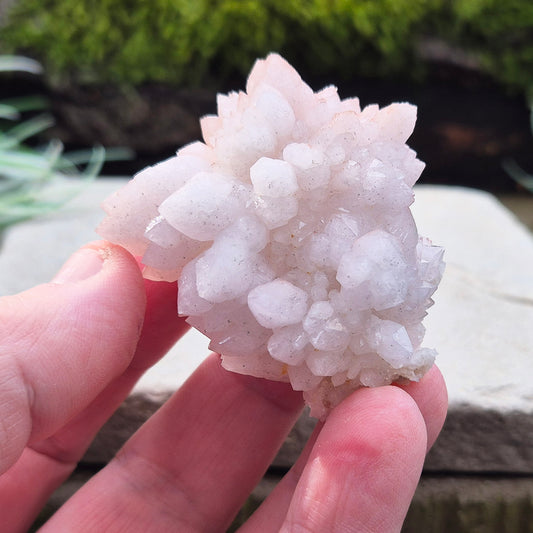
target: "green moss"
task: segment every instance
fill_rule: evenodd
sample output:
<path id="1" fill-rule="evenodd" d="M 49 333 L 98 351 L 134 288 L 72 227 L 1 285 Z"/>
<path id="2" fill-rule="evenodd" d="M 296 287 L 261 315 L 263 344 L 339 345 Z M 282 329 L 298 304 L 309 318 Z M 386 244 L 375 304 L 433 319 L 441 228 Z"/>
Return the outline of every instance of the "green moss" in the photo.
<path id="1" fill-rule="evenodd" d="M 450 23 L 446 26 L 440 25 L 443 36 L 458 44 L 476 55 L 485 69 L 506 86 L 524 91 L 533 97 L 533 2 L 526 0 L 455 0 L 446 6 L 446 19 Z"/>
<path id="2" fill-rule="evenodd" d="M 356 2 L 340 0 L 155 0 L 148 2 L 141 0 L 103 0 L 96 5 L 90 0 L 19 0 L 11 11 L 0 41 L 0 49 L 29 52 L 44 63 L 47 72 L 60 81 L 107 81 L 134 84 L 150 81 L 164 81 L 187 85 L 206 84 L 212 79 L 223 80 L 237 73 L 246 74 L 255 58 L 275 50 L 319 73 L 335 68 L 354 74 L 370 71 L 377 72 L 395 70 L 406 62 L 414 34 L 414 26 L 424 17 L 434 0 L 368 0 Z"/>
<path id="3" fill-rule="evenodd" d="M 187 86 L 220 84 L 234 76 L 248 72 L 255 58 L 263 56 L 270 51 L 279 51 L 298 67 L 312 75 L 331 74 L 341 77 L 362 75 L 379 76 L 416 73 L 421 65 L 416 56 L 416 46 L 424 36 L 439 37 L 476 55 L 484 67 L 498 79 L 510 87 L 528 90 L 533 86 L 533 3 L 528 0 L 352 0 L 151 0 L 102 0 L 96 4 L 91 0 L 18 0 L 8 15 L 0 39 L 0 52 L 25 52 L 42 61 L 56 82 L 111 82 L 137 85 L 149 81 L 162 81 Z"/>

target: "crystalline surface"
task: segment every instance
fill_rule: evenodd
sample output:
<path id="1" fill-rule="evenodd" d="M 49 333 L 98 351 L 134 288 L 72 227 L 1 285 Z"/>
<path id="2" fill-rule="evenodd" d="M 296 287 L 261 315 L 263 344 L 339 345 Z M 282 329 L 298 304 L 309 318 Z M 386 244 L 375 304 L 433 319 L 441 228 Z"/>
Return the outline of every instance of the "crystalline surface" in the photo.
<path id="1" fill-rule="evenodd" d="M 409 207 L 413 200 L 412 188 L 425 166 L 405 143 L 412 132 L 416 119 L 416 108 L 403 102 L 380 109 L 374 104 L 361 110 L 357 98 L 341 100 L 333 85 L 314 93 L 293 68 L 277 54 L 255 63 L 244 92 L 217 96 L 218 115 L 205 117 L 200 121 L 204 140 L 181 148 L 175 157 L 140 172 L 128 185 L 107 199 L 103 206 L 108 215 L 98 228 L 99 234 L 143 257 L 145 278 L 179 282 L 178 312 L 211 339 L 211 348 L 221 354 L 224 367 L 233 371 L 292 383 L 293 389 L 302 390 L 314 416 L 322 418 L 348 394 L 360 386 L 378 386 L 402 379 L 419 380 L 433 363 L 435 351 L 420 347 L 425 329 L 421 324 L 443 272 L 443 250 L 418 235 Z"/>

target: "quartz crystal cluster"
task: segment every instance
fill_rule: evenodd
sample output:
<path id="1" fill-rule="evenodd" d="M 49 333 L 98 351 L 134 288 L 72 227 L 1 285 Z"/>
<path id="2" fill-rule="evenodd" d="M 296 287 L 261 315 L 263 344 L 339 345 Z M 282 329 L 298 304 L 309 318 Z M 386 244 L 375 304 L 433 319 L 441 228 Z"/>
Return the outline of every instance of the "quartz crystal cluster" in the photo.
<path id="1" fill-rule="evenodd" d="M 204 142 L 195 142 L 179 150 L 176 156 L 140 172 L 128 184 L 105 201 L 104 208 L 108 215 L 97 230 L 101 235 L 142 257 L 145 278 L 179 282 L 178 313 L 211 339 L 210 348 L 221 354 L 223 366 L 230 371 L 289 382 L 295 390 L 302 390 L 314 416 L 322 418 L 356 387 L 377 386 L 404 379 L 417 380 L 433 365 L 435 350 L 420 347 L 425 332 L 422 322 L 443 272 L 442 249 L 419 237 L 409 206 L 413 201 L 413 186 L 425 166 L 405 143 L 415 127 L 416 107 L 402 102 L 381 109 L 375 104 L 361 109 L 357 98 L 341 99 L 332 85 L 315 93 L 280 55 L 272 54 L 255 64 L 244 91 L 217 96 L 218 114 L 200 120 Z"/>

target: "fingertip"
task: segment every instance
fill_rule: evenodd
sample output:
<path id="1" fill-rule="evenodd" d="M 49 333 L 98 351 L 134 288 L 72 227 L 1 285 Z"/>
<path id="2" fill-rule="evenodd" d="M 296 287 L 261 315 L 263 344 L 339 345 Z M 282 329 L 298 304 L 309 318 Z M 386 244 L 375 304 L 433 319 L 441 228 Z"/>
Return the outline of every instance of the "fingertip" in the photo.
<path id="1" fill-rule="evenodd" d="M 140 370 L 144 370 L 153 364 L 169 350 L 190 328 L 186 321 L 185 317 L 178 315 L 177 304 L 178 287 L 176 282 L 156 281 L 144 279 L 144 288 L 147 299 L 146 308 L 142 333 L 138 344 L 137 353 L 133 365 Z"/>
<path id="2" fill-rule="evenodd" d="M 417 405 L 411 396 L 401 389 L 393 386 L 371 388 L 363 388 L 356 391 L 333 410 L 327 419 L 321 434 L 329 435 L 342 446 L 347 444 L 349 449 L 355 443 L 365 443 L 360 449 L 353 449 L 360 459 L 362 452 L 369 453 L 376 449 L 379 455 L 395 455 L 404 448 L 414 454 L 424 456 L 426 447 L 427 434 L 424 420 Z"/>
<path id="3" fill-rule="evenodd" d="M 60 269 L 52 281 L 54 284 L 74 283 L 87 280 L 95 276 L 104 271 L 107 273 L 112 273 L 117 270 L 128 271 L 140 281 L 142 278 L 139 266 L 135 258 L 126 250 L 119 246 L 104 240 L 99 240 L 88 243 L 72 254 L 70 257 Z"/>
<path id="4" fill-rule="evenodd" d="M 88 404 L 116 377 L 123 373 L 131 362 L 143 324 L 146 299 L 142 277 L 134 258 L 122 248 L 100 240 L 85 246 L 72 255 L 52 282 L 43 284 L 16 295 L 2 298 L 0 302 L 0 330 L 5 348 L 11 358 L 3 358 L 0 375 L 14 373 L 19 386 L 11 395 L 15 404 L 22 406 L 18 413 L 24 418 L 31 412 L 32 441 L 49 435 Z M 33 391 L 31 395 L 25 394 L 25 390 Z"/>
<path id="5" fill-rule="evenodd" d="M 72 315 L 77 318 L 78 327 L 85 329 L 87 336 L 100 330 L 103 335 L 112 335 L 117 344 L 134 348 L 141 333 L 146 305 L 146 295 L 142 274 L 134 257 L 125 249 L 120 246 L 104 240 L 98 240 L 87 244 L 72 254 L 49 285 L 69 285 L 67 290 L 59 289 L 56 293 L 58 299 L 62 299 L 65 305 L 72 310 Z M 44 303 L 51 296 L 44 293 L 40 299 Z M 131 356 L 131 349 L 119 351 L 128 354 L 128 364 Z"/>
<path id="6" fill-rule="evenodd" d="M 303 524 L 311 531 L 325 531 L 340 530 L 393 532 L 402 523 L 419 480 L 426 451 L 426 430 L 423 418 L 414 400 L 404 390 L 391 386 L 357 390 L 334 409 L 327 418 L 316 440 L 294 494 L 284 526 L 280 531 L 292 531 Z"/>
<path id="7" fill-rule="evenodd" d="M 446 384 L 442 374 L 437 366 L 433 365 L 432 367 L 419 382 L 411 382 L 405 385 L 397 386 L 408 393 L 416 403 L 423 417 L 427 430 L 427 450 L 429 450 L 436 440 L 444 424 L 447 413 L 448 401 L 448 396 Z"/>

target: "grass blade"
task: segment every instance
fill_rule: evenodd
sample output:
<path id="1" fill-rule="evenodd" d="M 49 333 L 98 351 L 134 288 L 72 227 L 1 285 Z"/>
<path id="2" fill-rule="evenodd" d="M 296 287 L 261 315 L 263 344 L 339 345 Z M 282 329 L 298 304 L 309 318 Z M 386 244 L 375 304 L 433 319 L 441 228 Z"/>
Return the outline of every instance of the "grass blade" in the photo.
<path id="1" fill-rule="evenodd" d="M 0 119 L 14 120 L 18 120 L 20 118 L 20 114 L 18 110 L 14 106 L 4 103 L 0 103 Z"/>
<path id="2" fill-rule="evenodd" d="M 14 146 L 39 133 L 49 128 L 54 124 L 54 120 L 52 116 L 47 114 L 44 114 L 27 120 L 22 123 L 15 126 L 3 134 L 0 144 L 0 148 L 8 148 Z"/>
<path id="3" fill-rule="evenodd" d="M 502 165 L 504 169 L 511 178 L 520 185 L 531 192 L 533 192 L 533 176 L 525 171 L 518 165 L 514 159 L 508 158 L 503 161 Z"/>
<path id="4" fill-rule="evenodd" d="M 43 69 L 40 63 L 32 59 L 23 56 L 9 55 L 2 55 L 0 58 L 0 72 L 19 71 L 35 74 L 42 74 Z"/>

